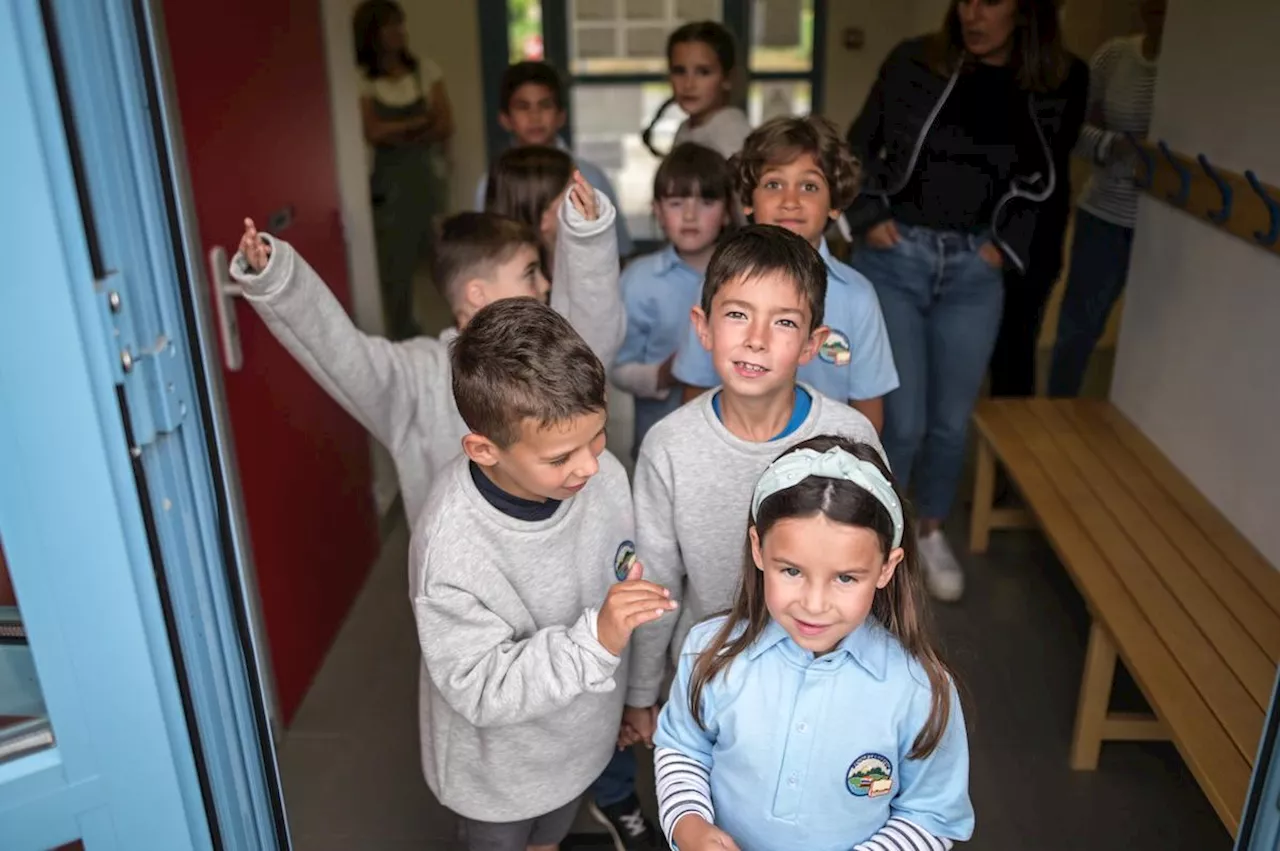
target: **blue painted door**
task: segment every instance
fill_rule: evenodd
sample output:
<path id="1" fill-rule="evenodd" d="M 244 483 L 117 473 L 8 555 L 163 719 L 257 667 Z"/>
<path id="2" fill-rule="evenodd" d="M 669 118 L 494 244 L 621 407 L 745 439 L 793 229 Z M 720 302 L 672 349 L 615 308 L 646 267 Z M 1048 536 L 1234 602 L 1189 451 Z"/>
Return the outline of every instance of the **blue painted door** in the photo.
<path id="1" fill-rule="evenodd" d="M 0 848 L 10 851 L 75 846 L 98 850 L 271 849 L 288 846 L 252 631 L 237 574 L 226 567 L 228 519 L 220 505 L 214 420 L 202 371 L 210 347 L 183 279 L 160 117 L 164 102 L 149 74 L 147 4 L 122 0 L 11 0 L 0 7 L 0 187 L 0 255 L 7 259 L 0 287 L 0 772 Z"/>

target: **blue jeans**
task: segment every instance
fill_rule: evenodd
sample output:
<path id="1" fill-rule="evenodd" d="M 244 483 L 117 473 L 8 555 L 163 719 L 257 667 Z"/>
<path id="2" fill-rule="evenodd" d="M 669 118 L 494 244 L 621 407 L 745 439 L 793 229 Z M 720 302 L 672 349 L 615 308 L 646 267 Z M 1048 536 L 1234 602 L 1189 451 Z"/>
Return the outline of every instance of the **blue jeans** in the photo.
<path id="1" fill-rule="evenodd" d="M 593 786 L 591 792 L 596 804 L 601 807 L 605 807 L 622 802 L 635 793 L 637 766 L 637 760 L 631 747 L 623 750 L 615 752 L 613 757 Z"/>
<path id="2" fill-rule="evenodd" d="M 1073 397 L 1078 395 L 1094 348 L 1105 330 L 1109 315 L 1125 284 L 1133 239 L 1133 229 L 1105 221 L 1083 210 L 1077 210 L 1069 271 L 1060 314 L 1049 380 L 1049 395 L 1055 397 Z"/>
<path id="3" fill-rule="evenodd" d="M 878 295 L 901 385 L 885 397 L 885 426 L 881 439 L 896 479 L 904 487 L 914 479 L 918 516 L 943 520 L 949 513 L 963 465 L 969 419 L 989 363 L 998 332 L 1004 296 L 1002 274 L 977 253 L 988 237 L 898 224 L 902 240 L 890 249 L 861 248 L 854 256 L 852 265 L 872 282 Z"/>

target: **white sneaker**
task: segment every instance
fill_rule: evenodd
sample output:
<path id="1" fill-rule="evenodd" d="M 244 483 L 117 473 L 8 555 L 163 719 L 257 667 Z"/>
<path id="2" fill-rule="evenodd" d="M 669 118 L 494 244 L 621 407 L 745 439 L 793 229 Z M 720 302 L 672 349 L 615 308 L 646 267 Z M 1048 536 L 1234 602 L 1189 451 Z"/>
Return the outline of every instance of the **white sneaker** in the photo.
<path id="1" fill-rule="evenodd" d="M 917 544 L 927 589 L 935 599 L 946 602 L 954 602 L 960 600 L 964 590 L 964 575 L 962 567 L 941 530 L 936 530 L 926 535 L 917 537 Z"/>

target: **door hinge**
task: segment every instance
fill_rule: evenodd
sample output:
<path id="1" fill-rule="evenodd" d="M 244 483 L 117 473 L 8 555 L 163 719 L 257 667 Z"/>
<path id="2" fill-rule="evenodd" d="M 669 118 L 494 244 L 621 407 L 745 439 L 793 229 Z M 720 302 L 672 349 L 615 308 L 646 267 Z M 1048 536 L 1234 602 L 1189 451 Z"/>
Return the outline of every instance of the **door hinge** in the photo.
<path id="1" fill-rule="evenodd" d="M 119 272 L 109 272 L 106 278 L 98 282 L 98 290 L 116 382 L 123 387 L 128 401 L 128 414 L 136 448 L 152 443 L 157 436 L 176 430 L 187 415 L 189 407 L 178 341 L 162 332 L 146 340 L 135 333 L 134 323 L 125 303 Z"/>

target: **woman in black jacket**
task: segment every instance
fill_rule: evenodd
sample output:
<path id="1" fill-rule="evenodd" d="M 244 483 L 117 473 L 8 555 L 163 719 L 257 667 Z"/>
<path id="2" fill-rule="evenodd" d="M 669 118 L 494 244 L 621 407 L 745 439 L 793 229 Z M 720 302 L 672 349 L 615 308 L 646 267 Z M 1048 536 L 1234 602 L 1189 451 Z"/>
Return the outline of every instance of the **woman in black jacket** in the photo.
<path id="1" fill-rule="evenodd" d="M 968 421 L 988 365 L 1000 322 L 1005 268 L 1026 271 L 1038 208 L 1068 176 L 1057 172 L 1052 145 L 1064 122 L 1069 58 L 1062 44 L 1053 0 L 951 0 L 941 32 L 899 44 L 888 57 L 862 111 L 849 130 L 848 141 L 864 165 L 864 189 L 846 215 L 854 231 L 863 237 L 852 264 L 876 286 L 901 383 L 886 399 L 883 444 L 899 482 L 914 478 L 921 554 L 929 590 L 940 599 L 957 600 L 963 591 L 963 573 L 941 530 L 955 494 L 963 462 Z"/>

